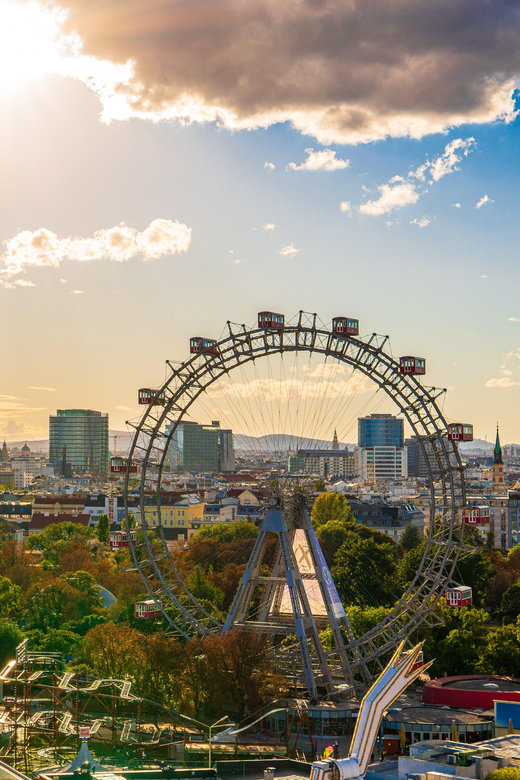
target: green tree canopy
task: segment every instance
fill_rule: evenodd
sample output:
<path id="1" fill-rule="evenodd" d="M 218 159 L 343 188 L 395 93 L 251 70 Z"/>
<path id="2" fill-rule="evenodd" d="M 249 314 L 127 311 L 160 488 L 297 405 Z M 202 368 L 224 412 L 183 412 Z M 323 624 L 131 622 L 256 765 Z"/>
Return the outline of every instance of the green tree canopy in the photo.
<path id="1" fill-rule="evenodd" d="M 315 499 L 311 514 L 311 521 L 316 531 L 324 524 L 332 520 L 341 521 L 348 523 L 354 524 L 355 520 L 347 500 L 342 494 L 334 492 L 329 493 L 322 493 Z"/>
<path id="2" fill-rule="evenodd" d="M 4 617 L 10 616 L 18 612 L 21 604 L 22 594 L 21 588 L 17 585 L 13 584 L 9 578 L 0 576 L 0 614 Z"/>
<path id="3" fill-rule="evenodd" d="M 399 542 L 399 547 L 405 551 L 410 550 L 419 546 L 423 540 L 423 535 L 418 527 L 410 523 L 405 529 Z"/>
<path id="4" fill-rule="evenodd" d="M 348 605 L 371 606 L 391 606 L 400 596 L 400 590 L 395 578 L 396 569 L 394 555 L 395 545 L 391 542 L 384 544 L 378 544 L 373 537 L 363 539 L 354 531 L 348 534 L 347 539 L 338 551 L 335 557 L 335 565 L 332 570 L 333 577 L 343 602 Z"/>
<path id="5" fill-rule="evenodd" d="M 233 523 L 220 523 L 200 529 L 191 539 L 189 544 L 196 544 L 204 540 L 213 540 L 223 543 L 229 543 L 239 541 L 246 539 L 255 539 L 258 535 L 259 530 L 255 524 L 244 520 L 240 520 Z"/>
<path id="6" fill-rule="evenodd" d="M 515 623 L 520 612 L 520 581 L 519 583 L 514 584 L 506 590 L 502 598 L 501 605 L 501 610 L 505 623 Z"/>
<path id="7" fill-rule="evenodd" d="M 3 667 L 7 661 L 12 660 L 15 656 L 15 650 L 17 646 L 23 640 L 24 635 L 15 623 L 5 618 L 0 618 L 0 667 Z"/>
<path id="8" fill-rule="evenodd" d="M 72 522 L 64 522 L 50 524 L 43 532 L 29 536 L 27 543 L 27 548 L 35 550 L 41 550 L 45 560 L 55 566 L 59 565 L 61 552 L 72 543 L 81 544 L 85 545 L 89 539 L 94 538 L 95 533 L 92 528 L 83 526 Z"/>
<path id="9" fill-rule="evenodd" d="M 490 773 L 486 776 L 485 780 L 520 780 L 520 768 L 512 767 L 503 767 L 503 768 L 495 770 Z"/>
<path id="10" fill-rule="evenodd" d="M 98 523 L 96 527 L 96 532 L 98 540 L 103 543 L 109 543 L 109 519 L 107 513 L 101 513 L 98 519 Z"/>

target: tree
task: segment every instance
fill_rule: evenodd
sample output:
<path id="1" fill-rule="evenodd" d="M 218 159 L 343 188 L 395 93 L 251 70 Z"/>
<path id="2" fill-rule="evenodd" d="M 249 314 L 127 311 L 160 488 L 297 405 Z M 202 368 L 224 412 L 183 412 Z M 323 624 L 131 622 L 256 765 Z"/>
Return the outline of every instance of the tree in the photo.
<path id="1" fill-rule="evenodd" d="M 486 775 L 485 780 L 520 780 L 520 768 L 514 767 L 505 767 L 498 769 L 491 772 Z"/>
<path id="2" fill-rule="evenodd" d="M 88 664 L 104 677 L 121 679 L 139 673 L 139 669 L 146 661 L 146 657 L 148 637 L 125 624 L 117 624 L 106 623 L 97 626 L 86 633 L 84 641 L 84 656 Z"/>
<path id="3" fill-rule="evenodd" d="M 109 519 L 107 514 L 103 513 L 99 515 L 98 523 L 96 529 L 97 537 L 100 542 L 105 543 L 109 543 Z"/>
<path id="4" fill-rule="evenodd" d="M 484 651 L 481 655 L 478 663 L 475 668 L 482 673 L 510 676 L 516 676 L 520 667 L 520 643 L 518 635 L 518 630 L 516 625 L 505 625 L 489 633 Z"/>
<path id="5" fill-rule="evenodd" d="M 487 631 L 484 625 L 488 618 L 487 614 L 484 610 L 469 609 L 460 611 L 459 627 L 450 631 L 445 639 L 437 642 L 434 649 L 435 663 L 435 669 L 434 674 L 460 675 L 476 668 L 485 650 L 487 642 Z"/>
<path id="6" fill-rule="evenodd" d="M 332 520 L 339 520 L 348 523 L 354 524 L 355 520 L 350 507 L 346 499 L 342 494 L 334 492 L 335 493 L 322 493 L 315 499 L 311 514 L 311 521 L 315 529 L 318 530 L 320 526 Z"/>
<path id="7" fill-rule="evenodd" d="M 17 645 L 23 640 L 24 635 L 15 623 L 5 618 L 0 618 L 0 667 L 3 667 L 6 662 L 14 658 Z"/>
<path id="8" fill-rule="evenodd" d="M 506 590 L 502 598 L 501 605 L 501 610 L 505 623 L 515 623 L 520 612 L 520 581 L 519 583 L 514 584 Z"/>
<path id="9" fill-rule="evenodd" d="M 86 546 L 87 541 L 95 536 L 93 528 L 83 526 L 72 522 L 65 522 L 63 523 L 54 523 L 48 526 L 43 532 L 31 535 L 27 541 L 27 545 L 28 549 L 39 550 L 43 552 L 44 559 L 54 566 L 59 565 L 62 552 L 72 542 Z"/>
<path id="10" fill-rule="evenodd" d="M 214 605 L 220 610 L 224 599 L 224 595 L 221 590 L 210 582 L 205 576 L 201 565 L 196 565 L 192 574 L 187 577 L 185 581 L 187 586 L 191 592 L 198 600 L 207 602 Z"/>
<path id="11" fill-rule="evenodd" d="M 362 538 L 355 532 L 350 532 L 345 542 L 338 551 L 335 557 L 335 565 L 332 570 L 333 577 L 344 603 L 349 605 L 370 606 L 391 606 L 400 596 L 400 590 L 395 578 L 394 544 L 390 540 L 385 544 L 378 544 L 373 537 L 367 538 Z"/>
<path id="12" fill-rule="evenodd" d="M 240 520 L 230 524 L 220 523 L 200 529 L 189 541 L 189 546 L 200 543 L 203 540 L 214 540 L 223 543 L 228 543 L 248 539 L 254 539 L 258 536 L 259 530 L 255 524 L 244 520 Z"/>
<path id="13" fill-rule="evenodd" d="M 30 589 L 27 595 L 25 609 L 25 616 L 32 628 L 61 628 L 64 623 L 80 620 L 87 615 L 100 610 L 101 603 L 98 589 L 91 589 L 87 584 L 92 578 L 85 572 L 79 572 L 74 575 L 64 575 L 57 578 L 49 584 L 42 587 L 36 584 Z M 82 591 L 72 583 L 84 588 Z M 85 581 L 84 577 L 90 579 Z M 71 579 L 70 583 L 67 578 Z"/>
<path id="14" fill-rule="evenodd" d="M 241 721 L 247 714 L 255 711 L 267 701 L 280 697 L 287 692 L 282 678 L 274 673 L 270 659 L 270 646 L 265 636 L 259 637 L 251 633 L 234 629 L 220 637 L 209 637 L 202 640 L 202 647 L 211 671 L 210 683 L 213 688 L 212 703 L 214 710 L 219 711 L 231 705 L 238 710 L 238 717 Z"/>
<path id="15" fill-rule="evenodd" d="M 382 622 L 389 612 L 389 609 L 385 607 L 367 607 L 351 606 L 346 609 L 347 617 L 353 632 L 356 638 L 360 637 Z"/>
<path id="16" fill-rule="evenodd" d="M 331 566 L 337 552 L 347 539 L 352 528 L 343 520 L 330 520 L 320 525 L 317 531 L 317 537 L 328 562 Z"/>
<path id="17" fill-rule="evenodd" d="M 326 485 L 325 480 L 321 479 L 314 481 L 314 491 L 320 493 L 325 491 Z"/>
<path id="18" fill-rule="evenodd" d="M 405 529 L 399 542 L 399 546 L 402 550 L 407 551 L 419 546 L 423 540 L 423 535 L 417 526 L 410 524 Z"/>
<path id="19" fill-rule="evenodd" d="M 17 585 L 13 584 L 9 578 L 0 576 L 0 615 L 1 615 L 6 617 L 18 612 L 21 604 L 22 594 L 21 588 Z"/>

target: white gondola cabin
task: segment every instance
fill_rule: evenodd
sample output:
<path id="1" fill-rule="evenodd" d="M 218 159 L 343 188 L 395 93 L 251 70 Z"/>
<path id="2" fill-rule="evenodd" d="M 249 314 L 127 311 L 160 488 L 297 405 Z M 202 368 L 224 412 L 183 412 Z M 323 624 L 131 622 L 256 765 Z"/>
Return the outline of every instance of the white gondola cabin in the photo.
<path id="1" fill-rule="evenodd" d="M 472 603 L 472 588 L 464 586 L 458 586 L 447 589 L 445 593 L 446 606 L 453 607 L 459 607 L 470 606 Z"/>
<path id="2" fill-rule="evenodd" d="M 129 547 L 131 543 L 133 546 L 136 541 L 136 531 L 131 529 L 129 533 L 126 531 L 119 530 L 109 532 L 109 542 L 111 550 L 115 550 L 122 548 Z"/>
<path id="3" fill-rule="evenodd" d="M 337 335 L 359 335 L 359 320 L 345 317 L 336 317 L 332 319 L 332 330 Z"/>
<path id="4" fill-rule="evenodd" d="M 425 359 L 423 358 L 412 356 L 404 356 L 399 359 L 400 362 L 399 369 L 400 374 L 413 374 L 424 375 L 426 372 Z"/>
<path id="5" fill-rule="evenodd" d="M 218 355 L 219 353 L 216 339 L 210 339 L 202 337 L 192 337 L 190 340 L 190 354 L 201 354 Z"/>
<path id="6" fill-rule="evenodd" d="M 143 600 L 145 601 L 136 602 L 135 605 L 134 614 L 136 618 L 143 619 L 161 617 L 162 613 L 161 609 L 153 599 Z"/>
<path id="7" fill-rule="evenodd" d="M 467 525 L 486 525 L 490 524 L 490 507 L 485 505 L 478 506 L 468 506 L 464 507 L 463 514 L 464 523 Z"/>
<path id="8" fill-rule="evenodd" d="M 451 441 L 473 441 L 473 426 L 469 424 L 452 423 L 447 426 L 447 438 Z"/>
<path id="9" fill-rule="evenodd" d="M 165 405 L 166 402 L 165 393 L 164 391 L 160 391 L 149 388 L 141 388 L 138 392 L 138 404 L 143 405 Z"/>
<path id="10" fill-rule="evenodd" d="M 272 312 L 265 311 L 258 313 L 258 328 L 263 329 L 277 329 L 284 328 L 284 315 Z"/>

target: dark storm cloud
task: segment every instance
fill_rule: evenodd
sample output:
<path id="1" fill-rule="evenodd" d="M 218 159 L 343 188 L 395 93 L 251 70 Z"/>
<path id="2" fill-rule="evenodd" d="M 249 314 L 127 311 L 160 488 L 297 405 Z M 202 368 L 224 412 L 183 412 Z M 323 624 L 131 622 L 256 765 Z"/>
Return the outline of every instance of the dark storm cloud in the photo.
<path id="1" fill-rule="evenodd" d="M 520 66 L 520 24 L 518 0 L 63 0 L 70 13 L 68 25 L 83 37 L 86 53 L 117 62 L 134 61 L 134 76 L 124 90 L 133 115 L 204 120 L 218 119 L 229 127 L 256 127 L 287 120 L 323 142 L 360 142 L 391 135 L 410 135 L 416 137 L 467 122 L 485 122 L 512 116 L 511 96 Z"/>

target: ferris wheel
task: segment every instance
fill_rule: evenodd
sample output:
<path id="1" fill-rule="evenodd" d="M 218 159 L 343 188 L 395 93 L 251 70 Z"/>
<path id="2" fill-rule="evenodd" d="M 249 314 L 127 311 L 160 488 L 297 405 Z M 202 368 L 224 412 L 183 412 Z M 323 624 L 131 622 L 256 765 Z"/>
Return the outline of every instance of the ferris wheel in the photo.
<path id="1" fill-rule="evenodd" d="M 291 321 L 274 312 L 260 312 L 253 327 L 228 322 L 220 338 L 192 337 L 189 358 L 182 363 L 167 362 L 167 377 L 161 387 L 140 389 L 139 399 L 145 410 L 135 429 L 125 471 L 125 512 L 135 513 L 131 487 L 135 482 L 135 464 L 140 468 L 138 492 L 138 526 L 143 530 L 141 547 L 130 545 L 134 562 L 146 586 L 150 611 L 161 611 L 173 632 L 179 636 L 221 634 L 236 625 L 275 637 L 273 652 L 282 670 L 292 670 L 293 677 L 315 698 L 319 689 L 329 693 L 346 681 L 349 686 L 370 684 L 390 652 L 422 625 L 441 622 L 434 610 L 452 579 L 463 542 L 462 514 L 465 503 L 464 471 L 457 442 L 472 435 L 471 426 L 447 422 L 441 410 L 446 390 L 424 385 L 425 359 L 417 356 L 393 357 L 388 337 L 373 333 L 361 337 L 357 319 L 336 316 L 329 324 L 321 321 L 317 315 L 300 311 Z M 167 512 L 164 505 L 165 485 L 170 478 L 171 457 L 181 424 L 195 415 L 218 413 L 234 421 L 234 430 L 243 429 L 242 441 L 257 448 L 267 425 L 287 449 L 286 430 L 301 444 L 325 437 L 323 425 L 335 427 L 348 417 L 351 432 L 361 411 L 377 409 L 390 401 L 420 443 L 427 472 L 428 500 L 431 521 L 424 554 L 412 583 L 383 620 L 364 635 L 355 639 L 338 600 L 328 569 L 323 564 L 303 503 L 296 496 L 285 509 L 273 505 L 265 516 L 271 518 L 260 535 L 226 621 L 217 620 L 208 607 L 193 595 L 175 562 L 166 538 Z M 323 650 L 301 578 L 315 577 L 326 604 L 325 618 L 334 631 L 334 650 Z M 280 637 L 287 636 L 287 622 L 273 618 L 283 596 L 279 579 L 293 569 L 296 579 L 291 595 L 295 620 L 301 620 L 294 647 L 280 651 Z M 259 576 L 261 546 L 271 531 L 277 531 L 281 547 L 269 581 Z M 301 575 L 295 555 L 295 538 L 306 540 L 315 563 L 313 574 Z M 253 586 L 261 581 L 267 600 L 260 606 L 255 620 L 247 617 Z M 147 534 L 152 507 L 157 540 L 151 542 Z M 365 401 L 366 384 L 372 388 Z M 288 540 L 291 551 L 283 550 Z"/>

